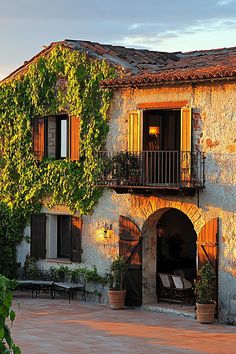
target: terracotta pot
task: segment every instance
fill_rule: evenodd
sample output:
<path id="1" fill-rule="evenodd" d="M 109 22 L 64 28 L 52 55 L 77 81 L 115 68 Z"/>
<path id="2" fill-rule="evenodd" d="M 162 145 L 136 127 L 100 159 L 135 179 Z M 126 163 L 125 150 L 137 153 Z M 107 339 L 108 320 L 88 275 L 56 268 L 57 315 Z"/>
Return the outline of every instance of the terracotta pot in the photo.
<path id="1" fill-rule="evenodd" d="M 125 300 L 126 290 L 109 290 L 108 292 L 109 302 L 112 309 L 117 310 L 122 309 L 124 308 L 124 304 Z"/>
<path id="2" fill-rule="evenodd" d="M 197 320 L 200 324 L 201 323 L 205 324 L 214 322 L 214 317 L 216 305 L 216 302 L 212 302 L 211 304 L 202 304 L 196 303 L 196 310 Z"/>

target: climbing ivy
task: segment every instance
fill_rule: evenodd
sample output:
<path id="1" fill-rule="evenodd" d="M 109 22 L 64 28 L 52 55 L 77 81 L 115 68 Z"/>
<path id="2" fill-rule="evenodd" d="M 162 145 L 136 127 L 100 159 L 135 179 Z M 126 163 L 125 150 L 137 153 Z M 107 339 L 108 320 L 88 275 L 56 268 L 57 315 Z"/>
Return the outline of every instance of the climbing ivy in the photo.
<path id="1" fill-rule="evenodd" d="M 21 354 L 21 350 L 14 342 L 11 336 L 11 333 L 9 325 L 7 323 L 11 322 L 11 326 L 15 318 L 15 312 L 11 309 L 13 294 L 12 296 L 12 291 L 15 289 L 16 285 L 15 281 L 10 280 L 3 276 L 0 276 L 0 353 L 5 354 Z"/>
<path id="2" fill-rule="evenodd" d="M 0 84 L 0 150 L 1 154 L 0 165 L 0 222 L 6 226 L 1 228 L 0 249 L 1 268 L 0 272 L 4 273 L 7 257 L 11 256 L 11 265 L 15 264 L 15 246 L 23 236 L 23 231 L 30 214 L 40 209 L 42 201 L 50 207 L 56 204 L 67 205 L 71 211 L 83 214 L 91 212 L 100 195 L 100 190 L 95 186 L 96 158 L 96 153 L 104 144 L 108 129 L 107 114 L 111 99 L 111 91 L 107 89 L 101 89 L 99 85 L 101 80 L 114 77 L 116 71 L 107 61 L 91 59 L 86 54 L 57 44 L 51 51 L 32 62 L 26 70 Z M 80 160 L 75 162 L 67 160 L 53 160 L 45 157 L 39 164 L 32 151 L 32 140 L 31 119 L 36 116 L 44 116 L 62 114 L 66 112 L 70 115 L 80 116 L 81 120 L 80 135 Z M 59 78 L 64 84 L 59 86 Z"/>

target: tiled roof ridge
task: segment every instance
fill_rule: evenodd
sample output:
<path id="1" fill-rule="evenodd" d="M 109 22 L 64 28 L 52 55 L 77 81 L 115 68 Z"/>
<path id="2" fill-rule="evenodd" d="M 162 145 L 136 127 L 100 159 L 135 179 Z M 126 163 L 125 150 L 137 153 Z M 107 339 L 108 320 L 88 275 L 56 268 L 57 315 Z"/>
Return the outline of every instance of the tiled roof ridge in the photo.
<path id="1" fill-rule="evenodd" d="M 53 42 L 11 73 L 0 82 L 2 83 L 15 77 L 19 74 L 23 74 L 28 68 L 31 63 L 35 61 L 41 56 L 45 56 L 56 46 L 61 45 L 69 48 L 72 50 L 77 50 L 84 51 L 90 56 L 99 59 L 104 59 L 110 62 L 125 73 L 125 78 L 115 80 L 120 80 L 120 84 L 126 80 L 130 81 L 139 78 L 144 75 L 153 78 L 161 73 L 166 75 L 170 69 L 173 74 L 175 70 L 182 73 L 192 70 L 196 71 L 200 68 L 210 67 L 213 61 L 215 67 L 218 65 L 223 66 L 224 62 L 231 63 L 233 68 L 235 67 L 236 55 L 236 47 L 223 48 L 219 48 L 208 50 L 199 50 L 187 52 L 167 52 L 144 49 L 128 48 L 119 45 L 105 44 L 83 40 L 78 40 L 66 39 L 62 41 Z"/>

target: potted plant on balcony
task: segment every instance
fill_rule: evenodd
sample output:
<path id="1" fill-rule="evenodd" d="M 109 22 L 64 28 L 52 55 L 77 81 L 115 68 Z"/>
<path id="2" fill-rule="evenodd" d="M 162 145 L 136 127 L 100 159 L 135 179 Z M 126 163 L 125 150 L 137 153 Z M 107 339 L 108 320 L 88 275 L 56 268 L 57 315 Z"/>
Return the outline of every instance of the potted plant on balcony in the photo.
<path id="1" fill-rule="evenodd" d="M 196 309 L 197 321 L 201 323 L 211 323 L 214 321 L 214 317 L 216 305 L 216 303 L 213 299 L 214 290 L 215 274 L 214 270 L 210 264 L 206 263 L 200 270 L 199 278 L 196 282 L 196 286 L 195 290 L 196 294 Z"/>
<path id="2" fill-rule="evenodd" d="M 124 306 L 126 291 L 123 286 L 123 281 L 124 273 L 127 269 L 127 266 L 123 257 L 117 257 L 115 258 L 110 267 L 110 271 L 108 275 L 108 282 L 109 288 L 108 293 L 109 301 L 111 308 L 116 310 L 125 308 L 124 307 Z"/>

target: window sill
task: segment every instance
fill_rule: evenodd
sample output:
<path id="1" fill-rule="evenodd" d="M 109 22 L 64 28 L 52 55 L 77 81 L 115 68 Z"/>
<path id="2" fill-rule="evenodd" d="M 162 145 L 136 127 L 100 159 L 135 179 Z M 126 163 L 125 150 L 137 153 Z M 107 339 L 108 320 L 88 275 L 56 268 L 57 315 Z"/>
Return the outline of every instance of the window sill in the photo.
<path id="1" fill-rule="evenodd" d="M 68 264 L 72 264 L 72 263 L 69 259 L 65 258 L 46 258 L 46 261 L 52 263 L 57 263 Z"/>

